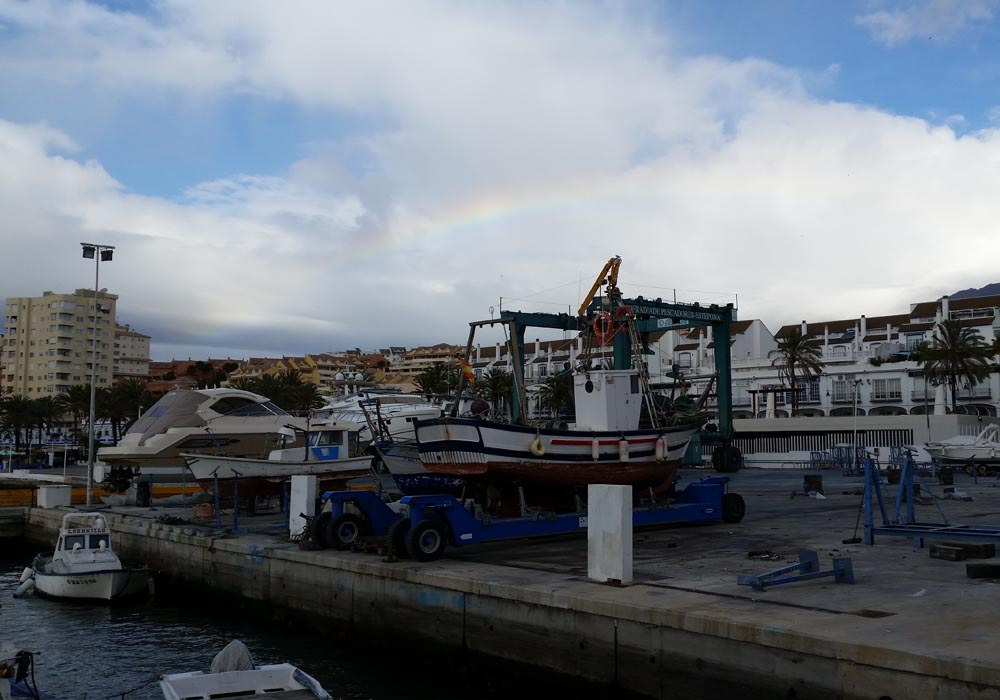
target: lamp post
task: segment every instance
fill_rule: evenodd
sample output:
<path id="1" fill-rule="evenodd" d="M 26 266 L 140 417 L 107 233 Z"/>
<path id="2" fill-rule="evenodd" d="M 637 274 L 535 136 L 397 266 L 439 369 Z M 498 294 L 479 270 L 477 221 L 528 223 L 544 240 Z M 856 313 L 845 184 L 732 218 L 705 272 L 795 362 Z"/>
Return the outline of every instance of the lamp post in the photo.
<path id="1" fill-rule="evenodd" d="M 113 259 L 114 246 L 86 243 L 81 243 L 83 258 L 95 259 L 95 274 L 91 364 L 88 439 L 88 461 L 86 491 L 86 503 L 89 507 L 93 501 L 93 480 L 95 452 L 96 395 L 98 322 L 99 266 L 101 261 L 109 262 Z"/>

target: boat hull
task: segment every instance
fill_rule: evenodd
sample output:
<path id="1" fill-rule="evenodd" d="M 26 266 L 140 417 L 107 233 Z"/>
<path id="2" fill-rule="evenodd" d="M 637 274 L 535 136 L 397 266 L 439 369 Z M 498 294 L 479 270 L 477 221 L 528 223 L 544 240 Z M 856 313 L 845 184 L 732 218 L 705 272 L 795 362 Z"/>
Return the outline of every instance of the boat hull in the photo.
<path id="1" fill-rule="evenodd" d="M 35 590 L 40 594 L 53 598 L 83 600 L 114 601 L 149 594 L 151 575 L 149 569 L 139 568 L 129 569 L 96 571 L 92 572 L 67 574 L 57 574 L 36 570 L 34 574 Z"/>
<path id="2" fill-rule="evenodd" d="M 416 431 L 421 463 L 428 472 L 466 478 L 494 477 L 504 480 L 520 480 L 562 486 L 581 486 L 592 484 L 658 485 L 673 479 L 689 443 L 700 426 L 690 425 L 667 428 L 609 432 L 535 429 L 529 427 L 488 423 L 472 419 L 447 418 L 417 423 Z"/>
<path id="3" fill-rule="evenodd" d="M 312 475 L 317 476 L 320 490 L 330 490 L 344 485 L 347 481 L 370 473 L 371 457 L 367 456 L 332 460 L 316 460 L 291 462 L 246 458 L 229 458 L 212 455 L 185 454 L 184 458 L 200 487 L 209 494 L 215 494 L 216 479 L 213 474 L 217 469 L 219 496 L 231 499 L 238 492 L 240 499 L 282 495 L 284 485 L 293 475 Z"/>
<path id="4" fill-rule="evenodd" d="M 373 443 L 373 447 L 401 493 L 407 495 L 457 494 L 461 492 L 464 483 L 461 478 L 439 474 L 430 474 L 420 460 L 419 450 L 415 442 L 380 442 Z"/>

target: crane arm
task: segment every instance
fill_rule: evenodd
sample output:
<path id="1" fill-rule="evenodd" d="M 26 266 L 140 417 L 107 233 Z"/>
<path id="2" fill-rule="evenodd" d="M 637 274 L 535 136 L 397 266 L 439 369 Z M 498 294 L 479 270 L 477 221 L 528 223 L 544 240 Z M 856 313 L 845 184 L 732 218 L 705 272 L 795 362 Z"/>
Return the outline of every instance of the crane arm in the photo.
<path id="1" fill-rule="evenodd" d="M 620 256 L 614 256 L 604 266 L 595 281 L 590 290 L 584 299 L 577 314 L 581 317 L 585 315 L 588 307 L 602 285 L 606 278 L 610 288 L 617 289 L 617 281 L 619 269 L 621 262 Z"/>

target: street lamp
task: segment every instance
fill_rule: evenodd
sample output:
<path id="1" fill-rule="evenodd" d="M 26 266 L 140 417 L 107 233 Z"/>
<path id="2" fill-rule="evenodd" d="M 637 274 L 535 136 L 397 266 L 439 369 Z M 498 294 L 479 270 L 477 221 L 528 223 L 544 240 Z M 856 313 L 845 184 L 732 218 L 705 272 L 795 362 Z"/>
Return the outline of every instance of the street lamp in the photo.
<path id="1" fill-rule="evenodd" d="M 88 461 L 86 491 L 86 503 L 89 507 L 93 501 L 93 479 L 95 455 L 96 394 L 97 360 L 99 272 L 100 261 L 110 262 L 113 258 L 114 246 L 86 243 L 81 242 L 83 258 L 95 260 L 95 273 L 92 346 L 88 435 Z"/>

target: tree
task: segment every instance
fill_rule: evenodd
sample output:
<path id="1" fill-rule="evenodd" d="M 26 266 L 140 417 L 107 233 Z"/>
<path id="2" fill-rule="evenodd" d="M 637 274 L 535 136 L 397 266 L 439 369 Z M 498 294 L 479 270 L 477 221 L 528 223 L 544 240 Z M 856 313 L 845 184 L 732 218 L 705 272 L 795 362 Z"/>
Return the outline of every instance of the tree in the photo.
<path id="1" fill-rule="evenodd" d="M 60 404 L 55 396 L 47 396 L 32 400 L 31 407 L 32 428 L 37 436 L 39 446 L 41 446 L 43 433 L 50 431 L 53 426 L 60 421 L 64 413 Z"/>
<path id="2" fill-rule="evenodd" d="M 499 368 L 491 368 L 475 386 L 479 394 L 491 402 L 495 411 L 502 413 L 511 402 L 513 390 L 513 379 L 511 373 Z"/>
<path id="3" fill-rule="evenodd" d="M 118 439 L 139 416 L 142 412 L 153 404 L 153 398 L 146 389 L 145 383 L 137 379 L 127 379 L 117 384 L 110 389 L 109 404 L 109 411 L 116 443 Z"/>
<path id="4" fill-rule="evenodd" d="M 930 343 L 922 345 L 915 354 L 916 360 L 923 368 L 925 377 L 939 377 L 947 379 L 951 392 L 952 412 L 956 412 L 958 395 L 958 379 L 965 379 L 970 385 L 975 385 L 988 377 L 990 372 L 990 361 L 996 353 L 994 347 L 986 342 L 976 329 L 962 326 L 958 320 L 946 320 L 936 325 Z"/>
<path id="5" fill-rule="evenodd" d="M 803 335 L 800 328 L 796 327 L 791 329 L 788 335 L 778 340 L 778 347 L 770 352 L 769 356 L 772 360 L 772 367 L 779 367 L 779 376 L 792 389 L 792 416 L 796 415 L 798 408 L 798 393 L 796 385 L 797 376 L 801 375 L 805 379 L 821 374 L 823 369 L 822 352 L 818 339 Z"/>
<path id="6" fill-rule="evenodd" d="M 32 400 L 20 395 L 7 395 L 0 398 L 0 418 L 5 429 L 10 431 L 13 435 L 15 444 L 15 451 L 20 454 L 22 445 L 26 440 L 34 419 L 33 412 Z"/>
<path id="7" fill-rule="evenodd" d="M 443 394 L 447 392 L 449 387 L 449 373 L 447 367 L 442 364 L 437 364 L 430 367 L 416 376 L 414 380 L 414 384 L 417 388 L 419 392 L 430 398 L 435 395 Z"/>
<path id="8" fill-rule="evenodd" d="M 71 385 L 67 391 L 58 395 L 56 399 L 64 412 L 69 412 L 72 416 L 74 435 L 77 441 L 81 441 L 81 428 L 82 416 L 89 415 L 90 395 L 90 385 Z"/>
<path id="9" fill-rule="evenodd" d="M 553 375 L 544 381 L 539 388 L 538 397 L 539 408 L 549 410 L 553 417 L 557 417 L 567 409 L 572 412 L 574 405 L 574 397 L 573 378 L 571 373 L 566 372 Z"/>

